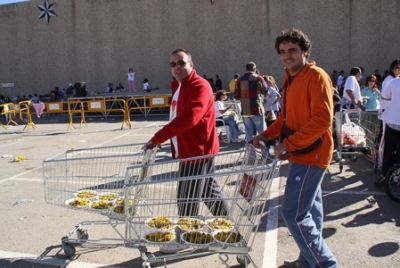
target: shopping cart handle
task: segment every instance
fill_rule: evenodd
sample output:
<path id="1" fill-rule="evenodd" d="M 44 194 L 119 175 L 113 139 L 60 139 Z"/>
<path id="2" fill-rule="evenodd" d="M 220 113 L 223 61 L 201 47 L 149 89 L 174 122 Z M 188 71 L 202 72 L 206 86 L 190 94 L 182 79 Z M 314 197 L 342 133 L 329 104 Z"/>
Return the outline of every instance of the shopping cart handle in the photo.
<path id="1" fill-rule="evenodd" d="M 269 139 L 265 140 L 260 140 L 259 143 L 261 145 L 264 147 L 270 148 L 271 147 L 275 146 L 276 142 L 275 139 Z M 248 142 L 249 144 L 253 144 L 253 139 Z"/>
<path id="2" fill-rule="evenodd" d="M 259 141 L 259 144 L 265 147 L 270 148 L 276 145 L 276 140 L 274 139 L 266 139 L 268 140 Z"/>
<path id="3" fill-rule="evenodd" d="M 151 140 L 145 144 L 141 149 L 144 150 L 149 149 L 151 150 L 155 148 L 156 146 L 159 150 L 161 148 L 161 144 L 153 143 Z"/>

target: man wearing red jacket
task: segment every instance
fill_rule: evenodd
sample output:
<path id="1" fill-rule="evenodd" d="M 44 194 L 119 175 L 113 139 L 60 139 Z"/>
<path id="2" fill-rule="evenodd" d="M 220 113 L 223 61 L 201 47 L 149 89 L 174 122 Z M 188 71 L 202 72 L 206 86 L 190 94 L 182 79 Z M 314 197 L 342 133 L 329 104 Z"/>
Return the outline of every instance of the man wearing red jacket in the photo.
<path id="1" fill-rule="evenodd" d="M 146 145 L 146 148 L 151 149 L 160 144 L 170 139 L 171 141 L 171 148 L 173 157 L 182 159 L 192 157 L 217 154 L 219 151 L 219 142 L 216 130 L 215 121 L 215 117 L 214 96 L 209 82 L 197 74 L 194 68 L 190 53 L 182 49 L 179 49 L 172 52 L 169 63 L 172 74 L 179 83 L 178 88 L 173 90 L 173 94 L 170 109 L 170 122 L 155 134 Z M 197 216 L 199 208 L 198 200 L 201 198 L 206 199 L 212 197 L 215 199 L 221 196 L 221 190 L 216 181 L 212 177 L 207 179 L 187 180 L 178 182 L 177 196 L 177 203 L 179 216 Z M 179 173 L 181 177 L 187 177 L 202 174 L 212 173 L 214 169 L 214 161 L 213 156 L 199 161 L 193 161 L 180 163 Z M 213 215 L 227 215 L 227 206 L 221 201 L 209 201 L 204 204 L 209 208 Z M 166 253 L 173 253 L 181 248 L 170 248 L 167 250 L 160 249 Z"/>

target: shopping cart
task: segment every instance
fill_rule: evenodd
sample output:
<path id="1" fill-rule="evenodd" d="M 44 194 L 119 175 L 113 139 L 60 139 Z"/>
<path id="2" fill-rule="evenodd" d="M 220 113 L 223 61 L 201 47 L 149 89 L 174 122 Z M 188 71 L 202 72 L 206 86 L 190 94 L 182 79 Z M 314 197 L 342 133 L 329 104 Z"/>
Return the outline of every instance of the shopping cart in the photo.
<path id="1" fill-rule="evenodd" d="M 357 109 L 343 109 L 342 111 L 335 114 L 335 130 L 337 141 L 337 160 L 339 161 L 340 169 L 340 173 L 343 169 L 343 163 L 342 158 L 348 156 L 352 162 L 357 161 L 358 155 L 362 154 L 370 161 L 374 164 L 374 169 L 377 170 L 377 158 L 381 132 L 380 127 L 379 110 L 372 110 L 364 111 Z"/>
<path id="2" fill-rule="evenodd" d="M 218 254 L 222 263 L 228 267 L 229 256 L 235 255 L 240 263 L 246 265 L 250 264 L 256 265 L 249 255 L 266 205 L 273 177 L 279 176 L 279 162 L 271 158 L 268 150 L 258 150 L 248 143 L 243 150 L 220 153 L 216 155 L 191 158 L 128 167 L 126 176 L 125 199 L 135 199 L 135 210 L 129 211 L 129 206 L 125 207 L 127 230 L 126 238 L 127 246 L 136 247 L 140 250 L 143 263 L 143 267 L 151 267 L 152 263 L 163 262 L 166 268 L 166 261 L 213 254 Z M 158 247 L 171 245 L 179 246 L 188 249 L 182 252 L 159 256 L 148 253 L 147 247 Z M 143 171 L 148 175 L 143 177 Z"/>
<path id="3" fill-rule="evenodd" d="M 43 171 L 45 200 L 48 204 L 71 209 L 94 213 L 107 216 L 109 220 L 99 221 L 88 221 L 76 225 L 72 231 L 62 238 L 62 244 L 64 252 L 68 256 L 73 256 L 75 253 L 75 246 L 84 243 L 90 243 L 87 230 L 83 226 L 108 225 L 120 233 L 115 227 L 125 220 L 121 206 L 123 206 L 124 186 L 126 167 L 133 165 L 154 162 L 157 149 L 149 150 L 142 150 L 144 144 L 128 144 L 124 145 L 99 147 L 85 149 L 69 150 L 56 156 L 43 161 Z M 100 244 L 98 240 L 93 244 Z M 124 237 L 121 233 L 118 237 Z M 111 244 L 107 240 L 106 245 Z"/>
<path id="4" fill-rule="evenodd" d="M 138 249 L 141 255 L 143 267 L 148 267 L 157 262 L 163 262 L 166 267 L 166 261 L 214 254 L 218 254 L 221 261 L 228 267 L 229 256 L 235 255 L 240 263 L 256 265 L 249 255 L 266 205 L 273 177 L 278 176 L 280 166 L 278 161 L 272 159 L 267 149 L 257 150 L 250 143 L 241 150 L 184 159 L 166 161 L 158 163 L 153 162 L 155 153 L 150 151 L 140 152 L 138 148 L 108 147 L 69 151 L 66 155 L 47 160 L 43 163 L 44 169 L 46 200 L 49 204 L 91 212 L 100 212 L 109 219 L 102 221 L 85 221 L 76 225 L 73 230 L 61 239 L 64 252 L 69 258 L 75 255 L 77 246 L 88 247 L 110 247 L 123 246 Z M 89 239 L 88 227 L 109 225 L 117 232 L 114 238 Z M 183 252 L 159 256 L 149 253 L 147 247 L 173 245 L 191 246 Z M 91 200 L 89 205 L 78 208 L 70 205 L 70 198 L 77 198 L 78 193 L 90 194 L 93 190 L 98 195 Z M 95 209 L 90 207 L 103 196 L 115 198 L 109 206 L 102 209 Z M 202 194 L 188 197 L 190 189 L 195 189 Z M 198 169 L 185 169 L 189 165 Z M 206 238 L 205 242 L 198 241 L 201 237 Z M 111 194 L 119 194 L 116 198 Z M 125 201 L 118 204 L 118 200 Z"/>
<path id="5" fill-rule="evenodd" d="M 382 137 L 382 127 L 381 114 L 381 110 L 366 110 L 361 112 L 361 119 L 360 123 L 364 130 L 366 134 L 367 146 L 363 153 L 367 160 L 373 163 L 375 172 L 379 169 L 378 163 L 379 147 Z"/>

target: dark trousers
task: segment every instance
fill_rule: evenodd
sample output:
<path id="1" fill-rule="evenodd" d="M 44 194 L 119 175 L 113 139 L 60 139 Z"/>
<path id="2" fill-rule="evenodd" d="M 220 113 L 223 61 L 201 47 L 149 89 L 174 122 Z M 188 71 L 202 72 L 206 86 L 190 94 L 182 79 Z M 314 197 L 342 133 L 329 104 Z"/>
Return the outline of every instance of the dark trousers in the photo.
<path id="1" fill-rule="evenodd" d="M 384 137 L 384 148 L 382 166 L 382 172 L 384 176 L 392 166 L 397 163 L 400 163 L 400 131 L 398 131 L 386 125 Z"/>
<path id="2" fill-rule="evenodd" d="M 227 204 L 223 201 L 222 190 L 214 178 L 210 177 L 210 178 L 193 179 L 178 182 L 177 201 L 178 212 L 179 216 L 197 216 L 199 211 L 199 203 L 202 198 L 207 207 L 214 216 L 227 216 L 228 208 Z M 214 159 L 212 158 L 199 163 L 182 164 L 182 162 L 179 167 L 179 177 L 187 177 L 206 174 L 214 172 Z"/>

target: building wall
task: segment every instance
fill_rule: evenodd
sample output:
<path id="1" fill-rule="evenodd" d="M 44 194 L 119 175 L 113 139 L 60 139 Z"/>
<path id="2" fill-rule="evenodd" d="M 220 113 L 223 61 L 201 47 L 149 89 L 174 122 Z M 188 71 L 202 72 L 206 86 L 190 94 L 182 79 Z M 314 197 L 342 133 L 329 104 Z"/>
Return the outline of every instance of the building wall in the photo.
<path id="1" fill-rule="evenodd" d="M 44 18 L 38 19 L 40 12 L 37 6 L 44 4 L 44 0 L 34 0 L 29 2 L 0 6 L 0 83 L 16 83 L 13 89 L 0 88 L 0 94 L 12 96 L 36 93 L 45 94 L 55 87 L 66 88 L 69 83 L 86 81 L 88 90 L 104 92 L 109 82 L 121 82 L 127 87 L 127 71 L 131 66 L 136 73 L 136 88 L 142 89 L 142 80 L 148 77 L 151 87 L 168 89 L 172 75 L 168 66 L 170 53 L 177 48 L 185 48 L 192 54 L 195 67 L 200 75 L 205 74 L 210 78 L 218 74 L 222 78 L 225 88 L 235 73 L 243 73 L 246 62 L 255 61 L 261 73 L 275 76 L 278 82 L 283 79 L 283 67 L 274 48 L 274 39 L 281 30 L 287 28 L 297 28 L 303 30 L 309 37 L 313 45 L 310 59 L 314 60 L 329 73 L 334 69 L 343 69 L 347 76 L 352 66 L 364 66 L 366 76 L 378 68 L 382 75 L 393 60 L 400 57 L 396 48 L 400 41 L 398 33 L 400 0 L 300 0 L 215 0 L 212 6 L 208 0 L 49 0 L 50 4 L 55 3 L 54 11 L 57 15 L 47 24 Z"/>

